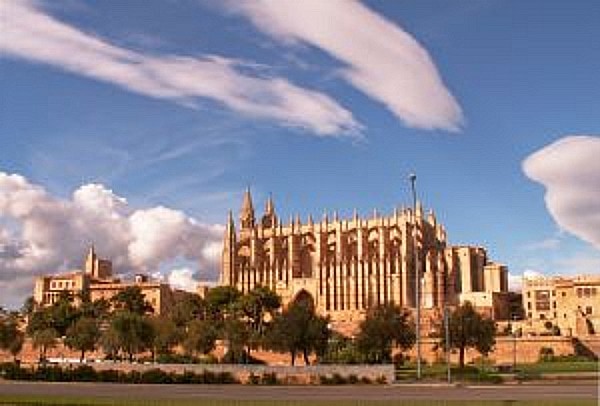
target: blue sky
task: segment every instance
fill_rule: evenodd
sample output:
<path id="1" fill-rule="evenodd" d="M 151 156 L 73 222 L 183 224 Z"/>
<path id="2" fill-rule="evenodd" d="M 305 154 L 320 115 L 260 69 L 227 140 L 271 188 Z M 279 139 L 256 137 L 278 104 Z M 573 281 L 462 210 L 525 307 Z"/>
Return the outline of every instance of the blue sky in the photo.
<path id="1" fill-rule="evenodd" d="M 271 192 L 282 219 L 292 214 L 321 216 L 325 209 L 349 216 L 354 208 L 366 216 L 375 208 L 385 212 L 409 201 L 407 173 L 416 171 L 420 196 L 446 226 L 451 243 L 484 244 L 493 259 L 507 264 L 515 276 L 531 270 L 546 273 L 599 273 L 600 169 L 589 151 L 597 151 L 600 128 L 600 51 L 600 4 L 596 1 L 563 2 L 531 1 L 382 2 L 349 3 L 337 9 L 334 1 L 310 19 L 311 12 L 255 2 L 159 1 L 88 2 L 69 0 L 60 2 L 1 2 L 0 25 L 13 30 L 0 46 L 0 173 L 23 176 L 26 188 L 40 187 L 52 202 L 70 202 L 74 191 L 87 184 L 102 184 L 101 195 L 127 199 L 127 215 L 163 205 L 194 220 L 207 227 L 197 234 L 205 259 L 187 253 L 193 248 L 177 249 L 176 256 L 147 254 L 148 260 L 123 259 L 123 267 L 164 268 L 177 264 L 199 279 L 214 275 L 215 238 L 229 208 L 237 211 L 245 185 L 251 185 L 257 208 Z M 75 267 L 82 242 L 70 253 L 53 253 L 28 268 L 0 259 L 0 291 L 16 278 L 22 278 L 23 292 L 30 288 L 32 275 L 49 271 L 51 266 Z M 48 240 L 33 241 L 23 230 L 28 218 L 4 207 L 0 196 L 0 245 L 21 247 L 19 253 L 58 249 Z M 44 22 L 14 29 L 16 16 Z M 114 72 L 120 62 L 130 64 L 132 72 Z M 548 147 L 569 139 L 556 148 L 558 157 L 548 157 Z M 569 178 L 577 184 L 577 192 L 567 188 L 561 180 Z M 15 193 L 14 178 L 0 193 Z M 560 200 L 564 196 L 578 196 L 575 206 Z M 527 173 L 523 162 L 538 151 Z M 89 230 L 82 234 L 88 239 L 95 238 Z"/>

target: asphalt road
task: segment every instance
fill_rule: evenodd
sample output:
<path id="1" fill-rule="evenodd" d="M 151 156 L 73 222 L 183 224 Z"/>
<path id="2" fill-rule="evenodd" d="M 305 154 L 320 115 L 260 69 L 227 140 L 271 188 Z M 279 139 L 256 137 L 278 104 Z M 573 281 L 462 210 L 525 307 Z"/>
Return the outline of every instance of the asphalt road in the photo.
<path id="1" fill-rule="evenodd" d="M 0 381 L 0 394 L 9 395 L 94 397 L 99 398 L 168 400 L 219 399 L 254 400 L 527 400 L 598 399 L 598 386 L 593 383 L 583 384 L 574 382 L 549 385 L 514 385 L 455 387 L 428 385 L 348 386 L 276 386 L 272 387 L 235 385 L 162 385 L 90 383 L 60 383 L 4 382 Z"/>

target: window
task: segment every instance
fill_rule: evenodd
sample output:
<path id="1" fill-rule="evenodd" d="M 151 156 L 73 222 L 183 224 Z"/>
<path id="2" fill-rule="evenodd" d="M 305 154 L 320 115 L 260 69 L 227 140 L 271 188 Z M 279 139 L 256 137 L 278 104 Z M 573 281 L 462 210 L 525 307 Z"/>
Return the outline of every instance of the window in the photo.
<path id="1" fill-rule="evenodd" d="M 532 318 L 532 313 L 530 312 L 528 312 L 528 318 L 532 319 L 530 318 Z"/>
<path id="2" fill-rule="evenodd" d="M 551 296 L 555 296 L 555 292 L 553 289 L 551 292 Z"/>
<path id="3" fill-rule="evenodd" d="M 553 314 L 553 318 L 557 318 L 557 314 L 555 311 Z"/>
<path id="4" fill-rule="evenodd" d="M 527 306 L 528 310 L 531 310 L 531 302 L 527 302 Z"/>
<path id="5" fill-rule="evenodd" d="M 566 319 L 567 318 L 567 314 L 564 314 L 563 317 L 564 318 Z"/>
<path id="6" fill-rule="evenodd" d="M 556 303 L 557 302 L 553 301 L 553 308 L 556 309 L 557 305 L 556 307 Z"/>
<path id="7" fill-rule="evenodd" d="M 597 290 L 596 288 L 592 288 L 591 291 L 592 296 L 596 296 L 597 294 Z"/>
<path id="8" fill-rule="evenodd" d="M 584 295 L 585 297 L 589 297 L 591 294 L 591 289 L 589 288 L 584 288 Z"/>
<path id="9" fill-rule="evenodd" d="M 531 296 L 531 292 L 527 292 L 527 297 L 530 298 Z"/>
<path id="10" fill-rule="evenodd" d="M 586 315 L 592 315 L 593 313 L 593 308 L 591 306 L 587 306 L 585 311 Z"/>
<path id="11" fill-rule="evenodd" d="M 566 297 L 566 292 L 562 292 L 562 297 Z"/>
<path id="12" fill-rule="evenodd" d="M 577 288 L 577 295 L 580 299 L 583 295 L 583 289 L 581 288 Z"/>
<path id="13" fill-rule="evenodd" d="M 539 316 L 540 320 L 544 320 L 546 319 L 545 314 L 540 314 Z"/>

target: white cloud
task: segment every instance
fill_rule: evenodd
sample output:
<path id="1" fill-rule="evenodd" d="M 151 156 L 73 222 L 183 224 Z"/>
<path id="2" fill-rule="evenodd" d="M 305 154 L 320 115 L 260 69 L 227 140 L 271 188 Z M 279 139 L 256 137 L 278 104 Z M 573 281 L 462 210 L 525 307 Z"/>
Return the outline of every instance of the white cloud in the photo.
<path id="1" fill-rule="evenodd" d="M 552 238 L 547 238 L 540 241 L 533 242 L 525 245 L 522 249 L 529 251 L 550 250 L 558 248 L 560 246 L 561 240 L 555 237 L 550 237 Z"/>
<path id="2" fill-rule="evenodd" d="M 0 19 L 2 23 L 2 34 L 0 38 L 0 55 L 46 64 L 77 74 L 116 85 L 133 92 L 157 98 L 170 100 L 190 106 L 195 106 L 200 98 L 213 100 L 235 111 L 248 116 L 274 120 L 284 125 L 304 129 L 319 135 L 357 135 L 361 128 L 349 111 L 325 94 L 297 86 L 282 78 L 261 76 L 252 65 L 240 61 L 212 55 L 196 57 L 146 54 L 114 45 L 99 37 L 85 32 L 60 21 L 45 13 L 33 1 L 0 1 Z M 256 74 L 245 73 L 254 70 Z"/>
<path id="3" fill-rule="evenodd" d="M 195 270 L 185 267 L 183 268 L 178 268 L 171 270 L 168 276 L 168 283 L 175 288 L 192 292 L 195 292 L 199 281 L 195 277 Z"/>
<path id="4" fill-rule="evenodd" d="M 177 262 L 183 259 L 195 265 L 191 275 L 201 276 L 205 279 L 216 279 L 219 250 L 223 226 L 203 224 L 179 211 L 160 206 L 146 209 L 137 209 L 129 205 L 126 200 L 100 184 L 89 184 L 79 187 L 68 200 L 51 195 L 41 186 L 33 184 L 20 175 L 0 172 L 0 300 L 5 303 L 18 304 L 26 294 L 30 294 L 34 276 L 72 269 L 81 269 L 88 244 L 94 243 L 100 256 L 113 260 L 115 270 L 123 275 L 141 271 L 152 273 L 172 262 Z M 9 221 L 13 226 L 7 227 Z"/>
<path id="5" fill-rule="evenodd" d="M 523 164 L 524 173 L 531 179 L 542 184 L 546 189 L 545 200 L 548 210 L 556 222 L 561 228 L 600 249 L 600 136 L 567 136 L 541 149 L 527 157 Z"/>
<path id="6" fill-rule="evenodd" d="M 249 18 L 256 27 L 286 44 L 303 43 L 319 48 L 344 64 L 341 74 L 347 81 L 370 97 L 382 103 L 408 126 L 427 129 L 459 130 L 463 121 L 461 108 L 443 82 L 427 50 L 402 28 L 371 10 L 357 1 L 335 0 L 250 0 L 250 1 L 228 1 L 228 8 Z"/>
<path id="7" fill-rule="evenodd" d="M 517 292 L 521 292 L 523 279 L 534 279 L 543 275 L 542 273 L 534 270 L 529 269 L 520 274 L 516 274 L 509 271 L 508 280 L 508 285 L 509 291 Z"/>

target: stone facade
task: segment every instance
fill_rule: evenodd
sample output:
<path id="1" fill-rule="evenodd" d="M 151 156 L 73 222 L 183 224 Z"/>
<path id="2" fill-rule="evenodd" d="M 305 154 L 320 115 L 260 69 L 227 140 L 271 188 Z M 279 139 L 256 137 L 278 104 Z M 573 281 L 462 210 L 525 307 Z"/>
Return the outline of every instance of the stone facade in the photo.
<path id="1" fill-rule="evenodd" d="M 147 276 L 138 274 L 133 281 L 124 282 L 117 278 L 113 277 L 112 262 L 98 257 L 93 247 L 91 247 L 85 260 L 84 269 L 65 273 L 41 276 L 36 279 L 34 287 L 34 299 L 37 304 L 43 306 L 50 306 L 57 300 L 62 292 L 68 292 L 74 297 L 75 303 L 79 305 L 81 294 L 89 294 L 90 300 L 105 299 L 110 300 L 114 295 L 128 287 L 137 286 L 144 295 L 146 300 L 152 307 L 155 314 L 161 314 L 167 312 L 174 302 L 174 296 L 178 293 L 172 291 L 168 284 L 154 280 L 150 280 Z"/>
<path id="2" fill-rule="evenodd" d="M 438 314 L 443 304 L 458 305 L 461 294 L 475 292 L 507 292 L 507 268 L 488 261 L 486 250 L 482 247 L 449 245 L 445 230 L 432 211 L 425 214 L 420 202 L 415 213 L 409 208 L 396 209 L 391 216 L 382 216 L 375 212 L 371 218 L 361 218 L 355 213 L 351 219 L 339 219 L 336 213 L 331 220 L 326 214 L 319 223 L 310 218 L 303 224 L 297 216 L 285 224 L 278 218 L 272 198 L 267 200 L 263 217 L 256 218 L 250 191 L 245 192 L 237 229 L 230 211 L 224 238 L 220 284 L 234 286 L 244 293 L 260 285 L 269 287 L 280 295 L 285 305 L 298 298 L 311 298 L 320 314 L 329 315 L 335 323 L 354 323 L 362 319 L 369 308 L 376 305 L 390 303 L 408 308 L 415 308 L 415 256 L 417 254 L 421 279 L 421 306 L 424 310 L 424 317 Z"/>
<path id="3" fill-rule="evenodd" d="M 600 334 L 600 275 L 590 276 L 560 277 L 543 277 L 523 278 L 523 306 L 526 313 L 527 319 L 523 324 L 524 333 L 535 334 L 548 333 L 554 326 L 559 328 L 561 334 L 569 336 L 573 335 L 578 336 Z"/>

